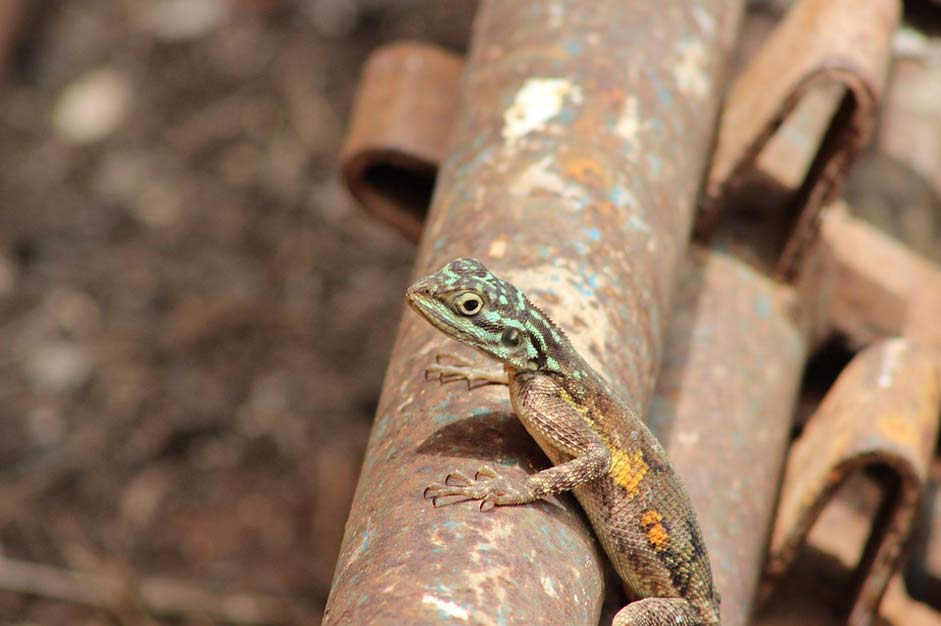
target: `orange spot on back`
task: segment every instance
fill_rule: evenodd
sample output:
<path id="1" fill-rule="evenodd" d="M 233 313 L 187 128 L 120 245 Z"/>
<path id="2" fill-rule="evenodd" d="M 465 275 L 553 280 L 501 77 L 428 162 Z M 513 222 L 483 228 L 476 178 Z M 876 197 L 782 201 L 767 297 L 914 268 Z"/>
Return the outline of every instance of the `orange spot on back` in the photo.
<path id="1" fill-rule="evenodd" d="M 651 510 L 642 515 L 641 522 L 648 540 L 655 550 L 659 552 L 665 549 L 669 541 L 669 534 L 666 528 L 662 523 L 663 517 L 657 510 Z"/>
<path id="2" fill-rule="evenodd" d="M 631 496 L 637 495 L 640 484 L 649 469 L 640 450 L 633 453 L 621 450 L 614 450 L 612 454 L 612 460 L 609 474 L 617 484 L 626 489 L 627 493 Z"/>

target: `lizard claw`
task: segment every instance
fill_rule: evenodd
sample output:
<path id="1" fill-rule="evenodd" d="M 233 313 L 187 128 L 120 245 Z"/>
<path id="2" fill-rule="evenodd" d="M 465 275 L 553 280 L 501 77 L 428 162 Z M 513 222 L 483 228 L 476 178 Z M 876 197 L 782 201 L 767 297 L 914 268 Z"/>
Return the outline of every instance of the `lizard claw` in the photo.
<path id="1" fill-rule="evenodd" d="M 475 472 L 474 479 L 475 481 L 479 481 L 482 476 L 489 479 L 494 479 L 498 477 L 497 473 L 489 466 L 483 466 Z"/>
<path id="2" fill-rule="evenodd" d="M 440 483 L 434 482 L 436 483 L 432 483 L 426 487 L 423 493 L 423 498 L 435 498 L 434 492 L 442 490 L 445 486 Z"/>
<path id="3" fill-rule="evenodd" d="M 455 480 L 458 481 L 455 486 L 468 486 L 472 484 L 476 481 L 476 476 L 474 480 L 470 479 L 467 475 L 460 471 L 455 471 L 448 474 L 445 479 L 445 485 L 450 486 L 455 485 Z"/>
<path id="4" fill-rule="evenodd" d="M 534 499 L 523 484 L 518 485 L 501 477 L 490 467 L 484 466 L 477 471 L 473 479 L 461 471 L 453 471 L 446 476 L 444 483 L 432 483 L 423 491 L 423 497 L 432 500 L 433 506 L 437 507 L 437 499 L 455 496 L 480 501 L 479 507 L 480 511 L 488 511 L 499 505 L 512 504 L 532 501 Z"/>

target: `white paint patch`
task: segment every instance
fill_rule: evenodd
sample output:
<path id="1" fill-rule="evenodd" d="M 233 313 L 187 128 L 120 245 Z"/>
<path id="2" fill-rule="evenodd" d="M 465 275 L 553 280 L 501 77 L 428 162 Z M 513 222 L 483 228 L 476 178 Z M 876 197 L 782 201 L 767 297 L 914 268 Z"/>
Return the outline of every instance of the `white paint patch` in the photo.
<path id="1" fill-rule="evenodd" d="M 634 148 L 639 148 L 639 133 L 641 125 L 639 111 L 638 99 L 634 96 L 628 96 L 625 102 L 615 128 L 615 132 L 624 139 L 632 144 Z"/>
<path id="2" fill-rule="evenodd" d="M 469 616 L 468 610 L 451 601 L 443 600 L 426 593 L 422 598 L 422 603 L 428 605 L 432 605 L 449 616 L 463 620 L 467 620 Z"/>
<path id="3" fill-rule="evenodd" d="M 549 25 L 553 28 L 559 28 L 563 25 L 564 9 L 563 5 L 558 2 L 553 2 L 549 8 Z"/>
<path id="4" fill-rule="evenodd" d="M 510 186 L 509 191 L 510 195 L 516 197 L 526 197 L 531 196 L 533 191 L 542 190 L 562 195 L 565 193 L 566 181 L 550 169 L 551 159 L 547 157 L 534 163 L 525 169 L 522 174 L 515 179 Z"/>
<path id="5" fill-rule="evenodd" d="M 567 79 L 559 78 L 530 78 L 517 93 L 513 104 L 504 114 L 504 126 L 502 130 L 503 137 L 512 142 L 543 126 L 547 122 L 559 114 L 566 99 L 570 98 L 576 104 L 580 103 L 582 98 L 580 88 Z"/>
<path id="6" fill-rule="evenodd" d="M 904 339 L 898 338 L 888 342 L 883 353 L 883 357 L 880 366 L 880 373 L 876 382 L 880 388 L 887 388 L 891 386 L 900 365 L 900 358 L 905 350 L 906 344 Z"/>
<path id="7" fill-rule="evenodd" d="M 552 165 L 552 160 L 549 156 L 528 166 L 510 185 L 509 192 L 511 196 L 521 198 L 530 198 L 537 191 L 548 192 L 563 197 L 574 209 L 583 206 L 589 202 L 588 194 L 583 187 L 572 181 L 567 181 L 550 169 Z"/>
<path id="8" fill-rule="evenodd" d="M 507 240 L 505 236 L 501 236 L 491 242 L 488 251 L 488 255 L 498 259 L 503 257 L 507 249 Z"/>
<path id="9" fill-rule="evenodd" d="M 711 37 L 715 31 L 716 21 L 712 14 L 702 7 L 700 6 L 694 6 L 693 11 L 694 18 L 702 33 L 708 37 Z"/>
<path id="10" fill-rule="evenodd" d="M 550 317 L 563 331 L 571 341 L 576 350 L 589 364 L 592 368 L 602 374 L 606 371 L 590 349 L 592 345 L 603 346 L 613 331 L 610 319 L 604 310 L 590 305 L 586 296 L 579 292 L 575 286 L 585 282 L 576 269 L 556 266 L 544 265 L 511 272 L 507 272 L 507 280 L 521 287 L 534 303 L 548 312 Z M 550 306 L 539 297 L 539 291 L 552 292 L 561 302 Z M 576 316 L 585 324 L 575 324 Z"/>
<path id="11" fill-rule="evenodd" d="M 707 56 L 707 50 L 701 41 L 697 40 L 679 42 L 676 47 L 679 58 L 674 69 L 674 77 L 678 89 L 681 93 L 699 98 L 706 96 L 710 86 L 710 80 L 705 71 Z"/>
<path id="12" fill-rule="evenodd" d="M 554 580 L 549 577 L 544 576 L 540 579 L 542 587 L 547 595 L 553 598 L 559 598 L 558 594 L 556 590 L 556 585 Z"/>

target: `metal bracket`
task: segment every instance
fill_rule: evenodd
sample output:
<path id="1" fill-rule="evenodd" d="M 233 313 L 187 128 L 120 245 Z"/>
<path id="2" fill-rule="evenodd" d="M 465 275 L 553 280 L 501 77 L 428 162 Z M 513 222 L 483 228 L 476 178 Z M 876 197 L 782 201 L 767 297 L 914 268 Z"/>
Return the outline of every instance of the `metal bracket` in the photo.
<path id="1" fill-rule="evenodd" d="M 872 622 L 888 582 L 897 567 L 927 476 L 938 432 L 941 407 L 941 369 L 934 355 L 903 338 L 881 341 L 858 354 L 842 372 L 789 454 L 778 510 L 772 532 L 764 584 L 765 593 L 788 571 L 815 521 L 841 485 L 857 472 L 872 471 L 884 493 L 859 563 L 854 572 L 856 590 L 850 602 L 849 625 L 866 626 Z"/>
<path id="2" fill-rule="evenodd" d="M 431 45 L 411 42 L 400 42 L 380 47 L 369 57 L 362 76 L 346 141 L 341 156 L 341 171 L 349 191 L 368 210 L 413 241 L 418 240 L 431 197 L 438 166 L 446 155 L 447 141 L 458 110 L 459 86 L 463 63 L 461 57 Z"/>
<path id="3" fill-rule="evenodd" d="M 899 20 L 900 8 L 899 0 L 805 0 L 797 2 L 733 84 L 724 109 L 697 230 L 701 236 L 711 235 L 722 213 L 730 211 L 746 182 L 763 188 L 762 203 L 767 204 L 769 186 L 786 197 L 785 206 L 792 217 L 788 236 L 773 270 L 778 279 L 791 280 L 817 233 L 819 210 L 836 195 L 844 174 L 865 143 L 875 125 L 878 102 L 884 86 L 890 53 L 891 36 Z"/>

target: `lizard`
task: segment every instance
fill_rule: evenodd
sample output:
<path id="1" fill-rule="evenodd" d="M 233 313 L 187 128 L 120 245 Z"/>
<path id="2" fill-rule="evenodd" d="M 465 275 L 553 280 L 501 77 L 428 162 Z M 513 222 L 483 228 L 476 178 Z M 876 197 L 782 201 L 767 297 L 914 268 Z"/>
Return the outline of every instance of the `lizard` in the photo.
<path id="1" fill-rule="evenodd" d="M 474 368 L 465 363 L 432 366 L 425 371 L 442 379 L 507 384 L 513 411 L 554 465 L 531 475 L 525 481 L 505 479 L 486 465 L 472 477 L 459 470 L 449 473 L 443 483 L 431 483 L 423 493 L 436 507 L 438 499 L 455 496 L 478 501 L 482 511 L 498 506 L 527 504 L 556 493 L 572 491 L 586 514 L 599 540 L 632 601 L 617 612 L 612 626 L 719 626 L 719 597 L 713 582 L 708 554 L 695 511 L 677 473 L 660 443 L 627 402 L 580 356 L 561 329 L 517 287 L 491 273 L 481 262 L 470 258 L 456 258 L 436 272 L 416 281 L 406 292 L 407 302 L 421 317 L 449 337 L 474 348 L 503 365 L 502 374 Z"/>

